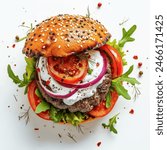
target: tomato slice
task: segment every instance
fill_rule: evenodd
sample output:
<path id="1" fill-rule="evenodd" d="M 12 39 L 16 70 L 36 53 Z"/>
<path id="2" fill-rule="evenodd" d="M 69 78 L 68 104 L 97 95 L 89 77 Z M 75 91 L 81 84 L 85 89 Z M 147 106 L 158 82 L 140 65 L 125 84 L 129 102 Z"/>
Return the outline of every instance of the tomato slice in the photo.
<path id="1" fill-rule="evenodd" d="M 105 104 L 105 100 L 103 100 L 100 104 L 93 108 L 94 109 L 87 113 L 90 115 L 94 117 L 102 117 L 106 115 L 112 110 L 115 105 L 116 102 L 118 98 L 118 95 L 116 91 L 112 91 L 111 96 L 111 106 L 108 108 L 106 108 Z"/>
<path id="2" fill-rule="evenodd" d="M 116 78 L 122 75 L 123 71 L 123 65 L 122 58 L 118 51 L 116 49 L 109 45 L 105 44 L 104 46 L 100 47 L 100 49 L 105 51 L 111 59 L 111 64 L 112 74 L 112 78 Z"/>
<path id="3" fill-rule="evenodd" d="M 48 60 L 48 71 L 51 76 L 56 80 L 60 82 L 66 83 L 68 84 L 72 84 L 77 83 L 77 82 L 82 80 L 86 75 L 88 70 L 88 60 L 83 57 L 82 58 L 76 55 L 70 55 L 72 56 L 64 57 L 55 57 L 49 57 Z"/>
<path id="4" fill-rule="evenodd" d="M 37 106 L 41 101 L 39 97 L 35 94 L 35 89 L 36 91 L 37 86 L 35 81 L 33 81 L 29 84 L 28 89 L 28 99 L 31 107 L 33 111 L 35 111 Z M 46 112 L 42 112 L 38 114 L 37 115 L 42 118 L 46 120 L 50 120 L 49 113 L 49 111 L 44 111 Z"/>

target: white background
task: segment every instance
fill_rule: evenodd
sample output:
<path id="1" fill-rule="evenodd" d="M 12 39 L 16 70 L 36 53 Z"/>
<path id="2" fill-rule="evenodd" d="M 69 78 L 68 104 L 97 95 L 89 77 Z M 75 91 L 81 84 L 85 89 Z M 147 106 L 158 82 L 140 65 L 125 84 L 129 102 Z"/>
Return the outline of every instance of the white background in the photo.
<path id="1" fill-rule="evenodd" d="M 1 53 L 0 58 L 0 105 L 1 111 L 0 116 L 1 120 L 0 127 L 0 149 L 7 150 L 50 150 L 54 149 L 69 150 L 82 150 L 89 149 L 94 150 L 98 149 L 105 150 L 148 150 L 149 148 L 149 68 L 149 1 L 143 0 L 101 0 L 103 6 L 99 9 L 97 9 L 98 0 L 69 0 L 46 0 L 27 0 L 29 1 L 19 0 L 15 1 L 9 0 L 5 0 L 0 5 L 0 16 L 1 20 L 0 37 L 0 49 Z M 92 17 L 102 22 L 111 33 L 114 38 L 120 39 L 121 35 L 121 31 L 123 27 L 130 28 L 133 24 L 137 24 L 137 30 L 134 36 L 136 40 L 134 43 L 128 43 L 124 50 L 130 50 L 127 54 L 128 66 L 134 63 L 134 71 L 133 76 L 138 77 L 139 70 L 137 66 L 138 61 L 144 63 L 141 69 L 144 73 L 143 77 L 138 80 L 142 83 L 139 87 L 141 93 L 140 97 L 136 100 L 127 101 L 120 97 L 113 111 L 106 117 L 101 120 L 86 124 L 83 125 L 84 135 L 77 131 L 75 127 L 55 124 L 43 120 L 39 118 L 30 110 L 30 121 L 26 127 L 24 120 L 18 120 L 18 116 L 26 109 L 29 107 L 27 98 L 23 93 L 23 89 L 17 88 L 8 77 L 6 70 L 8 64 L 10 64 L 16 73 L 18 73 L 20 77 L 24 72 L 25 67 L 24 56 L 21 51 L 24 44 L 24 42 L 16 43 L 16 47 L 12 49 L 12 45 L 14 42 L 14 37 L 17 35 L 24 36 L 27 30 L 18 26 L 24 21 L 28 26 L 30 23 L 37 24 L 33 21 L 39 22 L 51 16 L 61 13 L 80 14 L 85 15 L 87 12 L 87 6 L 89 5 Z M 118 123 L 115 125 L 118 131 L 117 135 L 112 134 L 102 128 L 101 123 L 103 122 L 107 122 L 109 118 L 119 112 L 120 112 Z M 68 132 L 70 132 L 78 142 L 76 143 L 67 136 Z M 129 20 L 120 27 L 119 23 L 127 19 Z M 134 115 L 129 114 L 130 108 L 134 108 Z M 138 55 L 139 59 L 134 61 L 133 57 L 134 55 Z M 98 148 L 96 144 L 100 141 L 103 143 Z M 16 102 L 13 95 L 16 95 L 18 101 Z M 23 111 L 19 108 L 24 104 Z M 39 128 L 39 131 L 35 131 L 34 128 Z M 129 92 L 133 95 L 132 88 Z M 59 138 L 58 133 L 59 133 L 63 136 Z"/>

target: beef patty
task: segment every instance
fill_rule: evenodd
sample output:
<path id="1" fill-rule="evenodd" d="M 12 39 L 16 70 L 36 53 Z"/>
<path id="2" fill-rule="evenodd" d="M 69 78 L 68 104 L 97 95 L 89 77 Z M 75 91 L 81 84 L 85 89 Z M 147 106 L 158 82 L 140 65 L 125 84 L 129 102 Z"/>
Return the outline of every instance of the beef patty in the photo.
<path id="1" fill-rule="evenodd" d="M 72 105 L 66 105 L 63 101 L 62 99 L 56 99 L 51 97 L 47 95 L 43 89 L 41 88 L 40 84 L 37 79 L 37 85 L 42 95 L 48 103 L 50 103 L 55 107 L 61 109 L 67 109 L 71 112 L 78 112 L 76 111 L 83 112 L 88 112 L 90 111 L 96 106 L 103 100 L 105 99 L 107 93 L 108 93 L 110 85 L 111 85 L 111 67 L 108 60 L 107 70 L 105 75 L 104 78 L 103 82 L 98 86 L 96 91 L 94 95 L 90 97 L 82 99 L 81 100 L 77 102 Z"/>

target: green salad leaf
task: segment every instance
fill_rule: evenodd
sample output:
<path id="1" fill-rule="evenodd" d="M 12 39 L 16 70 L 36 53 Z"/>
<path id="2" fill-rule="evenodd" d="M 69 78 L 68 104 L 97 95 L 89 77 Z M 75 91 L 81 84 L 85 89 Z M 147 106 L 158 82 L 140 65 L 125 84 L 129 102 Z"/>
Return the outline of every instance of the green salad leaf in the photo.
<path id="1" fill-rule="evenodd" d="M 112 96 L 111 98 L 111 92 L 109 91 L 106 96 L 106 103 L 105 104 L 106 108 L 109 108 L 111 105 L 111 100 Z"/>
<path id="2" fill-rule="evenodd" d="M 44 99 L 41 93 L 38 88 L 35 90 L 35 94 L 41 99 L 41 101 L 37 106 L 35 112 L 35 113 L 39 114 L 37 113 L 45 112 L 45 111 L 50 109 L 50 104 L 44 100 Z"/>
<path id="3" fill-rule="evenodd" d="M 124 73 L 124 74 L 117 78 L 113 80 L 112 81 L 112 85 L 111 83 L 112 88 L 113 88 L 117 91 L 119 95 L 123 96 L 125 99 L 130 100 L 131 98 L 129 94 L 128 95 L 128 90 L 124 88 L 124 85 L 123 87 L 122 82 L 127 82 L 131 84 L 131 85 L 140 84 L 140 82 L 139 82 L 134 78 L 128 76 L 132 73 L 133 69 L 133 64 L 128 70 L 128 71 Z"/>
<path id="4" fill-rule="evenodd" d="M 81 122 L 88 118 L 88 115 L 84 113 L 78 112 L 76 112 L 72 113 L 74 112 L 70 112 L 67 110 L 61 110 L 57 108 L 56 108 L 53 106 L 51 106 L 50 112 L 50 116 L 51 120 L 53 120 L 55 122 L 59 122 L 61 121 L 65 123 L 70 123 L 75 126 L 79 125 Z"/>
<path id="5" fill-rule="evenodd" d="M 105 128 L 109 129 L 111 133 L 112 132 L 116 134 L 118 133 L 115 127 L 114 126 L 117 122 L 117 118 L 119 114 L 120 113 L 117 114 L 111 118 L 109 120 L 108 124 L 102 123 L 102 126 Z"/>
<path id="6" fill-rule="evenodd" d="M 18 84 L 19 87 L 23 87 L 26 86 L 25 90 L 25 94 L 27 91 L 27 87 L 30 82 L 35 78 L 35 65 L 36 63 L 35 58 L 29 58 L 25 57 L 26 65 L 26 71 L 23 75 L 23 79 L 21 80 L 17 74 L 16 76 L 12 69 L 10 65 L 8 64 L 7 68 L 8 76 L 12 79 L 15 84 Z"/>
<path id="7" fill-rule="evenodd" d="M 38 104 L 38 106 L 36 108 L 35 113 L 37 113 L 37 114 L 42 112 L 46 112 L 45 111 L 50 109 L 50 104 L 43 100 Z"/>
<path id="8" fill-rule="evenodd" d="M 108 41 L 107 44 L 113 47 L 118 50 L 118 51 L 121 56 L 123 61 L 123 65 L 127 65 L 127 60 L 126 62 L 125 58 L 123 58 L 125 55 L 125 51 L 124 53 L 123 48 L 125 44 L 125 43 L 129 42 L 133 42 L 135 39 L 131 37 L 132 35 L 135 31 L 137 27 L 136 25 L 133 25 L 127 32 L 125 28 L 122 29 L 122 37 L 120 41 L 119 39 L 118 43 L 116 39 L 115 39 L 112 41 Z"/>

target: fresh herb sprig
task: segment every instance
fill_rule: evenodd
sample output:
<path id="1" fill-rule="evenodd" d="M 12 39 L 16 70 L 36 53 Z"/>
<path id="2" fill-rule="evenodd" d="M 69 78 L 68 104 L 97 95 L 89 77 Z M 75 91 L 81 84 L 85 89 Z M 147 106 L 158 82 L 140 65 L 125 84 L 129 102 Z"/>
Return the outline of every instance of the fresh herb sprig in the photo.
<path id="1" fill-rule="evenodd" d="M 113 47 L 118 50 L 118 51 L 120 54 L 123 60 L 123 65 L 127 65 L 127 60 L 126 62 L 125 58 L 123 58 L 125 56 L 125 52 L 123 50 L 124 45 L 128 42 L 133 42 L 135 39 L 131 37 L 132 35 L 135 31 L 137 27 L 136 25 L 133 25 L 127 32 L 125 28 L 122 29 L 122 37 L 120 41 L 119 39 L 118 43 L 116 39 L 115 39 L 112 41 L 108 41 L 107 44 L 111 45 Z"/>
<path id="2" fill-rule="evenodd" d="M 132 73 L 133 69 L 133 64 L 128 70 L 128 71 L 124 73 L 124 74 L 117 78 L 113 80 L 112 81 L 112 85 L 111 83 L 112 88 L 113 88 L 117 91 L 119 95 L 123 96 L 125 99 L 130 100 L 131 98 L 129 94 L 127 88 L 126 90 L 122 84 L 124 81 L 128 83 L 129 83 L 134 86 L 134 85 L 139 84 L 141 83 L 139 82 L 134 78 L 128 76 Z"/>
<path id="3" fill-rule="evenodd" d="M 23 75 L 23 79 L 21 80 L 17 74 L 16 76 L 12 69 L 10 65 L 8 64 L 7 68 L 8 76 L 12 79 L 15 84 L 18 84 L 19 87 L 23 87 L 26 86 L 25 91 L 25 95 L 27 92 L 27 87 L 30 82 L 35 78 L 35 64 L 36 62 L 34 58 L 29 58 L 25 57 L 26 65 L 26 71 Z"/>
<path id="4" fill-rule="evenodd" d="M 32 32 L 33 28 L 33 26 L 31 22 L 30 26 L 26 26 L 25 24 L 20 25 L 21 27 L 25 27 L 28 28 L 27 35 L 23 37 L 19 38 L 21 37 L 17 36 L 16 35 L 15 40 L 16 42 L 20 42 L 26 39 L 27 39 L 28 33 Z"/>
<path id="5" fill-rule="evenodd" d="M 108 124 L 102 123 L 102 126 L 105 128 L 109 129 L 111 133 L 112 132 L 116 134 L 118 133 L 115 127 L 115 125 L 117 122 L 118 117 L 119 113 L 115 115 L 111 118 L 109 120 Z"/>

